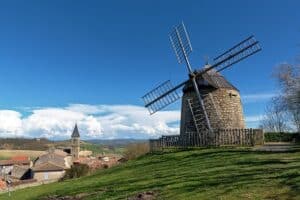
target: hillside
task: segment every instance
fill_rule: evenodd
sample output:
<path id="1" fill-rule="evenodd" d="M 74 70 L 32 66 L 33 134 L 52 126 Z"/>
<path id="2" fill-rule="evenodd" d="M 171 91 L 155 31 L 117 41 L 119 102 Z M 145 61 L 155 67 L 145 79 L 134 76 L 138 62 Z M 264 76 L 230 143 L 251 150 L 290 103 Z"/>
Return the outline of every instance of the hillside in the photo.
<path id="1" fill-rule="evenodd" d="M 44 151 L 54 144 L 54 142 L 44 138 L 39 139 L 19 138 L 0 138 L 0 149 L 4 149 L 8 150 L 12 149 L 17 150 L 33 150 Z"/>
<path id="2" fill-rule="evenodd" d="M 107 139 L 108 140 L 101 139 L 103 140 L 99 139 L 96 139 L 92 140 L 87 140 L 85 141 L 93 144 L 97 144 L 110 146 L 119 147 L 124 147 L 130 144 L 137 143 L 141 143 L 146 142 L 149 140 L 133 139 L 109 139 L 111 140 Z"/>
<path id="3" fill-rule="evenodd" d="M 45 151 L 52 147 L 58 148 L 59 147 L 70 147 L 70 140 L 58 141 L 54 141 L 43 138 L 39 139 L 33 138 L 34 139 L 26 138 L 0 138 L 0 159 L 6 159 L 13 155 L 16 155 L 25 150 L 30 150 L 26 151 L 29 156 L 34 157 L 35 154 L 39 155 L 41 151 Z M 81 150 L 91 150 L 94 154 L 109 153 L 113 153 L 120 154 L 124 151 L 124 147 L 128 144 L 136 140 L 100 140 L 90 141 L 81 141 Z"/>
<path id="4" fill-rule="evenodd" d="M 76 199 L 75 196 L 85 199 L 125 199 L 147 191 L 153 194 L 159 199 L 222 199 L 255 199 L 300 199 L 300 150 L 296 149 L 290 152 L 281 153 L 255 152 L 245 149 L 235 149 L 225 148 L 223 149 L 205 149 L 191 150 L 171 153 L 148 155 L 122 165 L 109 169 L 98 172 L 90 176 L 78 179 L 20 190 L 12 193 L 12 199 L 16 200 L 21 199 L 25 200 L 30 199 L 61 199 L 52 197 L 65 196 L 71 197 L 63 199 Z M 1 195 L 0 199 L 7 199 L 7 195 Z"/>

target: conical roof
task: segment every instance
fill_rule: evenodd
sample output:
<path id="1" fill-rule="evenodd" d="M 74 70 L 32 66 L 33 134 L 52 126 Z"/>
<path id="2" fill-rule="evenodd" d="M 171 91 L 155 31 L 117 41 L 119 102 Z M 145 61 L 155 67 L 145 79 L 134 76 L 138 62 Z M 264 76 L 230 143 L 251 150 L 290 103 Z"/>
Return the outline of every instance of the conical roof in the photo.
<path id="1" fill-rule="evenodd" d="M 218 72 L 214 69 L 211 69 L 211 70 L 202 75 L 202 78 L 210 85 L 216 88 L 224 88 L 236 90 L 238 91 L 238 89 L 234 86 L 223 76 Z"/>
<path id="2" fill-rule="evenodd" d="M 80 137 L 80 136 L 77 125 L 76 123 L 73 131 L 73 132 L 71 136 L 72 138 L 76 137 Z"/>
<path id="3" fill-rule="evenodd" d="M 197 77 L 197 81 L 199 88 L 201 88 L 212 87 L 216 89 L 220 88 L 224 88 L 231 89 L 238 91 L 238 89 L 234 86 L 223 76 L 218 72 L 214 69 L 211 69 L 211 70 L 202 75 Z M 189 83 L 184 87 L 184 91 L 188 90 L 193 89 L 192 83 L 190 80 Z M 201 69 L 200 71 L 195 72 L 197 73 L 201 73 Z"/>

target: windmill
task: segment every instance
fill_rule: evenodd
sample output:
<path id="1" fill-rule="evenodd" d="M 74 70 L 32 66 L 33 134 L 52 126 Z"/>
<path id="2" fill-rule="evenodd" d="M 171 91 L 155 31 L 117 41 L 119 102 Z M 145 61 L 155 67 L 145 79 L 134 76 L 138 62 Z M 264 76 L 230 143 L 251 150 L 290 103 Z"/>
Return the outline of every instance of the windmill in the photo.
<path id="1" fill-rule="evenodd" d="M 244 126 L 242 111 L 239 98 L 233 99 L 235 96 L 239 97 L 238 90 L 223 77 L 220 72 L 225 69 L 254 54 L 261 50 L 259 43 L 253 36 L 249 37 L 237 44 L 214 59 L 212 64 L 206 64 L 201 70 L 193 70 L 189 60 L 189 56 L 192 51 L 192 46 L 185 26 L 182 22 L 180 25 L 175 26 L 169 37 L 179 64 L 185 63 L 188 71 L 188 79 L 177 85 L 173 86 L 170 80 L 166 81 L 147 93 L 142 98 L 146 107 L 149 111 L 151 115 L 181 98 L 179 90 L 183 88 L 180 134 L 184 134 L 184 132 L 193 130 L 199 133 L 203 130 L 208 130 L 212 132 L 214 128 L 219 128 L 225 124 L 220 122 L 225 122 L 229 125 L 233 125 L 228 122 L 236 119 L 227 113 L 239 114 L 240 121 L 239 128 Z M 227 88 L 221 92 L 212 92 L 219 88 Z M 228 102 L 223 98 L 233 98 L 232 102 Z M 226 108 L 222 105 L 229 104 Z M 227 107 L 230 107 L 229 112 Z"/>

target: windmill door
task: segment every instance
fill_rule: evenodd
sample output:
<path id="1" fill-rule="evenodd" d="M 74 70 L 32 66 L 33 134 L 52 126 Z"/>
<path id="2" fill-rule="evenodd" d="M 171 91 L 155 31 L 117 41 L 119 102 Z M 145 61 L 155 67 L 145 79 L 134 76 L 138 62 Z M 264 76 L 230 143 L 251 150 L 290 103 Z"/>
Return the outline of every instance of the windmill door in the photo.
<path id="1" fill-rule="evenodd" d="M 48 180 L 49 179 L 49 175 L 48 172 L 44 172 L 44 180 Z"/>

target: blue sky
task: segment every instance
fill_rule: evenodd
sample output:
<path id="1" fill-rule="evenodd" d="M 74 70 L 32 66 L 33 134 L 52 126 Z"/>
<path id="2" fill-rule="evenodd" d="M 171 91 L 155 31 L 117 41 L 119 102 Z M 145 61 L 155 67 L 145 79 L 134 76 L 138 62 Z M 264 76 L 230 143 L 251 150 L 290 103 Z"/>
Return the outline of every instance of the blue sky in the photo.
<path id="1" fill-rule="evenodd" d="M 75 121 L 82 124 L 81 132 L 93 132 L 95 137 L 153 137 L 143 122 L 134 121 L 132 114 L 143 105 L 140 96 L 156 85 L 170 78 L 174 84 L 188 78 L 185 66 L 178 64 L 167 38 L 172 26 L 183 20 L 188 28 L 194 51 L 191 55 L 191 62 L 194 68 L 200 68 L 204 63 L 204 56 L 214 57 L 253 33 L 261 43 L 263 51 L 256 55 L 228 69 L 223 73 L 240 91 L 243 98 L 245 116 L 249 127 L 254 127 L 258 124 L 257 117 L 263 115 L 266 102 L 277 91 L 275 82 L 271 77 L 272 69 L 277 65 L 284 62 L 294 62 L 295 55 L 299 54 L 300 32 L 300 1 L 158 1 L 73 1 L 69 0 L 59 1 L 0 1 L 0 8 L 0 82 L 0 119 L 5 124 L 0 127 L 0 136 L 38 136 L 57 137 L 63 132 L 69 133 Z M 95 120 L 92 126 L 88 120 L 84 122 L 83 118 L 69 119 L 67 127 L 58 123 L 56 117 L 62 111 L 67 111 L 75 105 L 80 108 L 94 106 L 98 108 L 97 112 L 76 111 L 88 118 Z M 174 133 L 174 117 L 162 112 L 157 117 L 161 124 L 157 124 L 157 134 Z M 122 116 L 124 121 L 119 124 L 127 128 L 110 130 L 117 124 L 104 126 L 98 117 L 107 117 L 108 112 L 112 116 Z M 34 123 L 41 126 L 24 129 L 33 117 L 39 118 Z M 59 111 L 53 114 L 47 113 L 45 118 L 40 118 L 34 114 L 49 111 Z M 179 102 L 169 108 L 178 116 Z M 120 109 L 130 109 L 121 115 L 120 110 L 106 109 L 111 106 Z M 13 123 L 21 124 L 16 128 Z M 101 129 L 104 134 L 97 134 Z M 1 110 L 6 113 L 1 116 Z M 155 119 L 146 117 L 149 121 Z M 135 129 L 136 125 L 141 127 Z"/>

